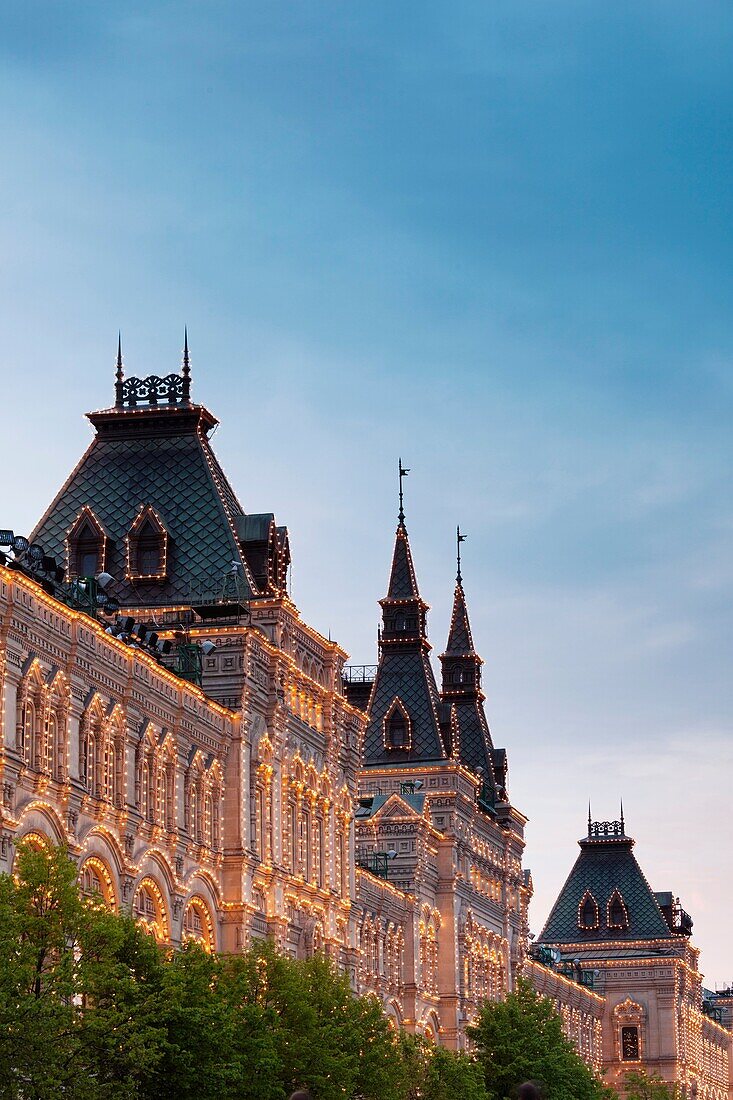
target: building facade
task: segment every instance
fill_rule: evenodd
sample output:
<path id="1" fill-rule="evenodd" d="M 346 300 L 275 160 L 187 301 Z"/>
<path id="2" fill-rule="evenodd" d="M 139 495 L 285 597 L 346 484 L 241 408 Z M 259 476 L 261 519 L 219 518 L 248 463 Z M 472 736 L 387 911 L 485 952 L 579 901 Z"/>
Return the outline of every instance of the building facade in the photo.
<path id="1" fill-rule="evenodd" d="M 175 946 L 193 937 L 212 950 L 235 952 L 266 936 L 296 958 L 322 950 L 349 975 L 354 990 L 378 995 L 394 1025 L 458 1049 L 466 1046 L 466 1029 L 485 999 L 501 999 L 522 973 L 559 1007 L 567 1033 L 590 1066 L 616 1071 L 623 1061 L 624 1028 L 637 1028 L 641 1065 L 677 1076 L 702 1097 L 723 1097 L 730 1068 L 730 997 L 708 1012 L 690 939 L 657 921 L 640 949 L 658 981 L 658 1005 L 643 993 L 640 962 L 584 955 L 572 937 L 564 941 L 551 917 L 538 949 L 527 952 L 532 878 L 523 867 L 525 817 L 508 797 L 506 753 L 494 745 L 485 713 L 480 660 L 474 646 L 459 558 L 452 613 L 438 686 L 430 659 L 426 605 L 419 592 L 401 498 L 376 666 L 347 666 L 344 649 L 305 623 L 288 593 L 289 536 L 272 513 L 246 514 L 210 446 L 217 419 L 193 398 L 187 340 L 181 371 L 164 377 L 126 378 L 118 349 L 114 406 L 87 415 L 95 432 L 91 443 L 31 534 L 30 546 L 0 558 L 1 775 L 0 870 L 11 870 L 16 842 L 63 843 L 78 862 L 81 887 L 133 912 L 161 943 Z M 657 957 L 648 946 L 655 936 L 664 943 Z M 675 1033 L 675 1055 L 662 1031 Z"/>
<path id="2" fill-rule="evenodd" d="M 602 1034 L 604 1078 L 623 1093 L 623 1077 L 632 1070 L 642 1070 L 679 1086 L 683 1097 L 704 1100 L 727 1100 L 733 1092 L 733 1051 L 728 998 L 704 991 L 698 951 L 691 943 L 692 921 L 672 893 L 653 893 L 633 853 L 634 840 L 627 835 L 623 815 L 614 822 L 592 822 L 589 815 L 587 836 L 579 841 L 581 852 L 542 930 L 534 954 L 553 969 L 593 988 L 603 995 Z"/>

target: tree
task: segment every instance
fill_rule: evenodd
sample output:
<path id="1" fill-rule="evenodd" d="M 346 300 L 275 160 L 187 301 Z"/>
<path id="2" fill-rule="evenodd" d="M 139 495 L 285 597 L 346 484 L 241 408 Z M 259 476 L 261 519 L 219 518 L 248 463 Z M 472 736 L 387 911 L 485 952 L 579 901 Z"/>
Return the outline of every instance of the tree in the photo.
<path id="1" fill-rule="evenodd" d="M 624 1083 L 626 1094 L 626 1100 L 678 1100 L 681 1094 L 677 1085 L 665 1082 L 658 1074 L 648 1075 L 642 1071 L 634 1071 L 625 1076 Z"/>
<path id="2" fill-rule="evenodd" d="M 402 1091 L 403 1100 L 452 1100 L 459 1097 L 463 1100 L 488 1100 L 481 1063 L 462 1052 L 452 1052 L 432 1044 L 421 1037 L 404 1034 L 400 1035 L 400 1052 L 403 1078 Z"/>
<path id="3" fill-rule="evenodd" d="M 103 903 L 81 897 L 76 879 L 77 869 L 63 848 L 41 850 L 20 843 L 17 851 L 14 876 L 0 876 L 0 1043 L 0 1096 L 5 1100 L 29 1097 L 39 1100 L 66 1095 L 81 1100 L 101 1096 L 123 1100 L 135 1096 L 138 1080 L 160 1057 L 161 1032 L 155 1021 L 157 1015 L 156 980 L 160 965 L 157 950 L 129 918 L 108 912 Z"/>
<path id="4" fill-rule="evenodd" d="M 563 1032 L 561 1019 L 548 999 L 537 994 L 526 980 L 519 980 L 515 990 L 502 1002 L 484 1002 L 476 1025 L 467 1030 L 484 1070 L 486 1087 L 490 1100 L 505 1100 L 511 1096 L 518 1085 L 526 1080 L 536 1080 L 543 1086 L 547 1100 L 598 1100 L 608 1093 L 581 1059 Z"/>

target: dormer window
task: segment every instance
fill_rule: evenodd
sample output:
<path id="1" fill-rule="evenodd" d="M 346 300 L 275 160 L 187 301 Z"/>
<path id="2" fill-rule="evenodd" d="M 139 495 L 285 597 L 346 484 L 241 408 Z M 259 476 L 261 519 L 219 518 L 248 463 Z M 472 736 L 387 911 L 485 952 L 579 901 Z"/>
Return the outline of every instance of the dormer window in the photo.
<path id="1" fill-rule="evenodd" d="M 599 928 L 600 922 L 600 916 L 598 903 L 593 895 L 590 891 L 586 890 L 581 900 L 578 911 L 578 925 L 580 929 L 587 930 L 594 930 Z"/>
<path id="2" fill-rule="evenodd" d="M 616 888 L 608 901 L 607 912 L 607 924 L 609 928 L 615 930 L 624 930 L 628 929 L 629 923 L 628 912 L 622 896 Z"/>
<path id="3" fill-rule="evenodd" d="M 144 506 L 138 514 L 129 532 L 127 540 L 127 570 L 130 577 L 137 579 L 146 579 L 161 580 L 165 578 L 167 571 L 168 533 L 157 513 L 149 506 Z"/>
<path id="4" fill-rule="evenodd" d="M 404 614 L 398 614 L 395 618 L 395 630 L 398 632 L 402 632 L 406 631 L 407 627 L 407 622 L 406 618 Z"/>
<path id="5" fill-rule="evenodd" d="M 408 713 L 399 699 L 395 699 L 384 720 L 384 739 L 385 747 L 389 749 L 406 751 L 410 749 L 411 731 L 411 725 Z"/>
<path id="6" fill-rule="evenodd" d="M 67 534 L 68 560 L 68 574 L 80 577 L 93 577 L 104 570 L 107 536 L 99 521 L 91 509 L 85 506 L 80 512 Z"/>

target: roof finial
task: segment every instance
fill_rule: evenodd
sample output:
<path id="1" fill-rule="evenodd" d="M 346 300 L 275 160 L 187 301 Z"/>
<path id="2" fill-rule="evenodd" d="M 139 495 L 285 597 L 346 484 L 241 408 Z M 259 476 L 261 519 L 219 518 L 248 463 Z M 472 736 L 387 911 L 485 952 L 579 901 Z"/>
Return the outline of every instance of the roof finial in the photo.
<path id="1" fill-rule="evenodd" d="M 399 509 L 398 518 L 400 527 L 404 527 L 404 523 L 405 517 L 403 505 L 403 480 L 410 472 L 409 468 L 403 468 L 401 458 L 398 460 L 399 480 Z"/>
<path id="2" fill-rule="evenodd" d="M 623 807 L 623 800 L 621 797 L 620 804 L 620 818 L 621 830 L 623 834 L 625 831 L 624 810 Z"/>
<path id="3" fill-rule="evenodd" d="M 116 364 L 115 399 L 116 407 L 123 407 L 123 380 L 124 376 L 123 369 L 123 363 L 121 347 L 121 331 L 118 329 L 118 346 Z"/>
<path id="4" fill-rule="evenodd" d="M 190 366 L 190 361 L 187 334 L 187 325 L 184 328 L 184 344 L 182 366 L 183 389 L 182 398 L 184 403 L 188 403 L 190 399 L 190 379 L 191 375 Z"/>
<path id="5" fill-rule="evenodd" d="M 456 533 L 457 555 L 457 571 L 456 580 L 458 585 L 462 585 L 461 562 L 461 543 L 466 540 L 467 536 L 465 534 L 461 534 L 459 525 L 457 526 Z"/>
<path id="6" fill-rule="evenodd" d="M 591 835 L 592 820 L 591 813 L 591 801 L 589 798 L 588 811 L 588 835 Z"/>

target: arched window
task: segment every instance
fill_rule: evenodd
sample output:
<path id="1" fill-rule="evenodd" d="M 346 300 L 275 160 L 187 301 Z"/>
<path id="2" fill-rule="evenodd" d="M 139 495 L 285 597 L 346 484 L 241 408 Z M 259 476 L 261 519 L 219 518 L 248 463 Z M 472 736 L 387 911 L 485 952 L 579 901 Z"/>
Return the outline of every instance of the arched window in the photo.
<path id="1" fill-rule="evenodd" d="M 87 507 L 83 507 L 67 534 L 68 556 L 68 572 L 79 577 L 91 577 L 103 571 L 105 562 L 106 534 L 94 513 Z"/>
<path id="2" fill-rule="evenodd" d="M 408 750 L 410 746 L 410 722 L 408 714 L 400 701 L 396 699 L 385 717 L 384 724 L 384 739 L 385 747 L 394 750 Z"/>
<path id="3" fill-rule="evenodd" d="M 133 905 L 133 913 L 138 923 L 155 937 L 158 942 L 165 942 L 168 938 L 168 917 L 162 893 L 156 882 L 150 877 L 145 877 L 136 890 Z"/>
<path id="4" fill-rule="evenodd" d="M 578 924 L 581 929 L 588 930 L 593 930 L 598 928 L 600 923 L 600 917 L 598 904 L 592 893 L 586 889 L 580 903 L 578 913 Z"/>
<path id="5" fill-rule="evenodd" d="M 158 532 L 147 518 L 140 529 L 138 537 L 136 559 L 136 574 L 143 576 L 158 575 L 161 565 L 161 541 Z"/>
<path id="6" fill-rule="evenodd" d="M 162 579 L 166 576 L 167 566 L 168 534 L 159 516 L 150 506 L 143 506 L 138 514 L 129 531 L 127 539 L 127 571 L 129 576 L 141 579 Z"/>
<path id="7" fill-rule="evenodd" d="M 617 930 L 624 930 L 628 928 L 629 922 L 628 913 L 622 896 L 616 888 L 609 899 L 607 909 L 607 924 L 610 929 Z"/>

